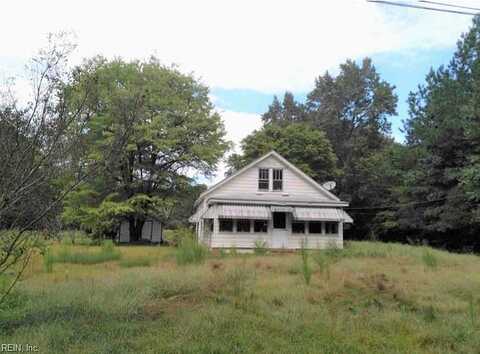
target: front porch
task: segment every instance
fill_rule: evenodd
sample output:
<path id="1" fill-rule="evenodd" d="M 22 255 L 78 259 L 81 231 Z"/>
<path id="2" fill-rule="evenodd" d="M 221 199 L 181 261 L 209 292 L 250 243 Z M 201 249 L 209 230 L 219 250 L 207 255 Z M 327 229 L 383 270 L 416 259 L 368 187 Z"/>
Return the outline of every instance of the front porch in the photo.
<path id="1" fill-rule="evenodd" d="M 298 249 L 302 247 L 311 248 L 343 247 L 343 230 L 345 222 L 349 222 L 348 215 L 344 216 L 344 211 L 331 208 L 314 208 L 266 206 L 212 205 L 198 220 L 196 227 L 199 241 L 211 248 L 227 248 L 250 249 L 255 248 L 259 242 L 272 249 Z"/>

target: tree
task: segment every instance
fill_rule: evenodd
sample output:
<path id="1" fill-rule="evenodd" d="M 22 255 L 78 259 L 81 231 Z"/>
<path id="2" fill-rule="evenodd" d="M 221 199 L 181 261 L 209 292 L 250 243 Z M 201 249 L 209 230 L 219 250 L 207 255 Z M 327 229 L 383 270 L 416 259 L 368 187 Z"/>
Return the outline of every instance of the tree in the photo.
<path id="1" fill-rule="evenodd" d="M 89 117 L 89 125 L 83 137 L 89 148 L 86 157 L 77 162 L 82 166 L 91 161 L 99 161 L 103 166 L 95 181 L 89 184 L 88 189 L 79 191 L 83 198 L 76 194 L 67 202 L 64 217 L 103 234 L 113 223 L 113 218 L 125 217 L 129 220 L 131 240 L 140 240 L 142 227 L 149 214 L 165 219 L 174 206 L 172 197 L 185 188 L 186 175 L 196 172 L 208 175 L 215 171 L 217 163 L 228 147 L 222 122 L 208 98 L 208 89 L 191 76 L 182 74 L 174 68 L 162 66 L 155 57 L 145 62 L 138 61 L 128 62 L 118 59 L 111 61 L 101 58 L 94 58 L 81 66 L 75 84 L 70 88 L 73 92 L 82 91 L 83 83 L 94 78 L 96 84 L 88 99 L 83 114 Z M 114 154 L 104 154 L 111 149 Z M 76 214 L 75 209 L 82 210 Z"/>
<path id="2" fill-rule="evenodd" d="M 0 277 L 6 274 L 14 274 L 12 281 L 6 290 L 0 288 L 0 303 L 9 293 L 27 265 L 34 248 L 38 245 L 38 233 L 30 233 L 29 230 L 50 228 L 55 222 L 57 213 L 63 198 L 83 181 L 88 174 L 88 170 L 78 174 L 78 179 L 62 191 L 59 187 L 59 182 L 66 170 L 71 167 L 65 156 L 73 152 L 78 145 L 78 136 L 74 134 L 76 128 L 82 129 L 86 121 L 78 110 L 69 110 L 69 93 L 64 89 L 72 82 L 72 76 L 66 65 L 69 56 L 75 46 L 70 42 L 68 34 L 63 33 L 56 35 L 50 35 L 48 45 L 30 62 L 29 71 L 33 93 L 33 98 L 24 105 L 17 100 L 13 85 L 4 85 L 0 104 Z M 77 92 L 79 109 L 89 89 L 89 82 L 87 80 L 82 89 Z"/>
<path id="3" fill-rule="evenodd" d="M 478 217 L 479 213 L 479 177 L 480 136 L 479 132 L 480 120 L 479 100 L 480 90 L 480 61 L 479 57 L 480 19 L 475 17 L 472 27 L 468 33 L 464 34 L 458 43 L 456 52 L 448 65 L 432 71 L 426 76 L 425 84 L 420 86 L 416 91 L 411 93 L 409 98 L 410 116 L 405 125 L 408 147 L 422 152 L 418 158 L 411 188 L 406 195 L 411 203 L 408 207 L 401 208 L 398 213 L 398 219 L 412 229 L 420 231 L 421 236 L 446 245 L 473 244 L 478 249 L 480 245 L 476 239 L 480 226 Z M 456 239 L 450 236 L 455 233 L 461 237 Z"/>
<path id="4" fill-rule="evenodd" d="M 228 164 L 230 168 L 229 174 L 246 165 L 253 160 L 260 157 L 272 150 L 276 151 L 312 178 L 320 182 L 330 179 L 337 175 L 336 163 L 336 159 L 330 143 L 323 132 L 313 129 L 307 124 L 296 123 L 288 125 L 284 127 L 277 124 L 271 124 L 265 125 L 262 129 L 255 131 L 244 139 L 241 144 L 243 154 L 234 154 L 229 157 Z"/>
<path id="5" fill-rule="evenodd" d="M 282 104 L 275 95 L 273 101 L 266 112 L 262 116 L 262 120 L 264 124 L 276 123 L 277 124 L 287 124 L 297 122 L 301 122 L 305 121 L 305 109 L 303 105 L 295 101 L 293 94 L 287 91 L 284 95 Z"/>
<path id="6" fill-rule="evenodd" d="M 397 97 L 394 93 L 394 87 L 385 81 L 381 79 L 370 59 L 366 57 L 360 65 L 350 59 L 340 66 L 340 73 L 334 77 L 327 72 L 316 79 L 314 89 L 308 94 L 306 106 L 307 112 L 307 118 L 313 126 L 325 132 L 332 145 L 338 159 L 337 168 L 342 171 L 337 184 L 337 192 L 340 198 L 349 201 L 352 208 L 367 207 L 379 202 L 378 198 L 372 199 L 367 197 L 363 191 L 374 190 L 377 186 L 370 184 L 371 179 L 365 174 L 364 166 L 369 160 L 374 160 L 387 148 L 394 143 L 390 136 L 390 124 L 388 118 L 396 114 Z M 357 237 L 363 237 L 367 231 L 373 216 L 368 218 L 363 214 L 352 212 L 355 219 L 354 230 Z"/>

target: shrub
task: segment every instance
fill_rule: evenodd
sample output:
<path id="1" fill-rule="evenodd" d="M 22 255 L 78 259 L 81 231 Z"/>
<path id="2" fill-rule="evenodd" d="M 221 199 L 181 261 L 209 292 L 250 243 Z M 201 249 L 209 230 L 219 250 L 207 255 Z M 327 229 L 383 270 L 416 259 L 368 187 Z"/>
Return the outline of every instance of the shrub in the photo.
<path id="1" fill-rule="evenodd" d="M 188 237 L 183 239 L 179 245 L 176 254 L 176 258 L 177 264 L 181 265 L 190 264 L 196 264 L 203 263 L 208 253 L 208 249 L 204 246 L 200 244 L 193 239 Z"/>
<path id="2" fill-rule="evenodd" d="M 260 240 L 256 240 L 255 242 L 254 249 L 254 253 L 257 255 L 265 255 L 267 252 L 267 245 L 266 241 Z"/>
<path id="3" fill-rule="evenodd" d="M 438 264 L 437 258 L 429 248 L 425 247 L 423 251 L 422 258 L 422 260 L 425 266 L 425 268 L 436 269 Z"/>
<path id="4" fill-rule="evenodd" d="M 60 240 L 61 243 L 67 245 L 86 245 L 84 246 L 92 245 L 96 244 L 95 240 L 94 240 L 83 231 L 79 230 L 67 230 L 60 232 L 58 236 Z"/>
<path id="5" fill-rule="evenodd" d="M 304 278 L 306 284 L 309 285 L 311 280 L 311 277 L 313 272 L 310 265 L 309 260 L 309 254 L 305 246 L 306 246 L 304 241 L 302 241 L 301 252 L 301 258 L 302 262 L 301 266 L 302 274 Z"/>
<path id="6" fill-rule="evenodd" d="M 195 240 L 195 234 L 193 230 L 189 228 L 185 227 L 180 227 L 176 229 L 166 230 L 164 232 L 164 237 L 168 244 L 172 246 L 177 247 L 181 244 L 183 240 L 188 239 Z"/>

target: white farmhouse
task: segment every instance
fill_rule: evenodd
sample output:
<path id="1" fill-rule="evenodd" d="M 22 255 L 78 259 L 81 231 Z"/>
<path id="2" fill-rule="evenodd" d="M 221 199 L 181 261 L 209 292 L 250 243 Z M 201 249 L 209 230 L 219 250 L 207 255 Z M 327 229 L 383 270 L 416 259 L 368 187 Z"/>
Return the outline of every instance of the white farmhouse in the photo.
<path id="1" fill-rule="evenodd" d="M 303 244 L 308 248 L 343 247 L 343 223 L 353 223 L 352 218 L 342 209 L 349 204 L 342 201 L 274 151 L 267 154 L 213 186 L 200 195 L 195 204 L 196 210 L 190 221 L 195 223 L 198 241 L 212 248 L 229 248 L 250 249 L 261 243 L 272 249 L 299 249 Z"/>

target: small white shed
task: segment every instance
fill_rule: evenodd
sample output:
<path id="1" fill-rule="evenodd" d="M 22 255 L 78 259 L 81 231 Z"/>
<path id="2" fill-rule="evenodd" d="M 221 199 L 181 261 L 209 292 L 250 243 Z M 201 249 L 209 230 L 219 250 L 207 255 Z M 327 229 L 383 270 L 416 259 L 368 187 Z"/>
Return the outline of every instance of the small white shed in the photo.
<path id="1" fill-rule="evenodd" d="M 148 218 L 145 222 L 142 229 L 141 241 L 149 243 L 161 243 L 163 239 L 163 230 L 161 222 L 153 218 Z M 119 228 L 117 232 L 117 241 L 121 243 L 127 243 L 131 242 L 129 224 L 128 220 L 122 220 L 120 224 Z"/>

